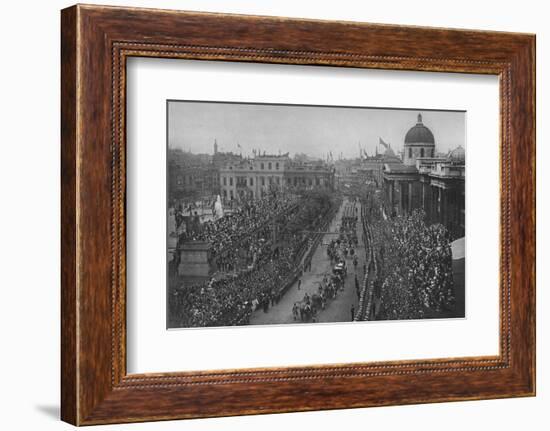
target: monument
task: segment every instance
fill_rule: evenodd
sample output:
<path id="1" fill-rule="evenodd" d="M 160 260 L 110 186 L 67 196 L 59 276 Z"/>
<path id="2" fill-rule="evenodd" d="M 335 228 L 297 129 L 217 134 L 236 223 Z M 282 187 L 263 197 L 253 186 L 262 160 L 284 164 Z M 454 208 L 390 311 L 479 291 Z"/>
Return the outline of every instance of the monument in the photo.
<path id="1" fill-rule="evenodd" d="M 208 277 L 212 274 L 212 269 L 210 264 L 211 260 L 211 246 L 209 242 L 195 241 L 188 242 L 184 242 L 179 250 L 180 256 L 180 262 L 178 268 L 178 274 L 193 277 Z"/>
<path id="2" fill-rule="evenodd" d="M 220 195 L 217 195 L 217 198 L 215 204 L 214 203 L 213 216 L 214 220 L 218 220 L 224 216 L 224 212 L 222 204 Z"/>

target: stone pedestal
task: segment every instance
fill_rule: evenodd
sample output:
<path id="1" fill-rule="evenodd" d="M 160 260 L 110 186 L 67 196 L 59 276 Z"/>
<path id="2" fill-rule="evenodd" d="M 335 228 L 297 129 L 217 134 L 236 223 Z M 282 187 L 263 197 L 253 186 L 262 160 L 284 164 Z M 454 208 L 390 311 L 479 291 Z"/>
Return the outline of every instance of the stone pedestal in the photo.
<path id="1" fill-rule="evenodd" d="M 211 260 L 211 247 L 209 242 L 185 242 L 179 250 L 180 256 L 180 263 L 178 267 L 178 275 L 182 276 L 203 277 L 207 277 L 211 275 L 212 269 L 210 264 Z"/>

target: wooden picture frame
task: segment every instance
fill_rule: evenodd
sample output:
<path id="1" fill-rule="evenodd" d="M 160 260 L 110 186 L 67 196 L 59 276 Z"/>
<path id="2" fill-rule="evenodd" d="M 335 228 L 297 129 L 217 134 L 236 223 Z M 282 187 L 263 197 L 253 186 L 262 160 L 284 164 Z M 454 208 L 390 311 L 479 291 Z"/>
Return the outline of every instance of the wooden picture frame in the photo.
<path id="1" fill-rule="evenodd" d="M 535 35 L 233 15 L 77 5 L 61 11 L 61 106 L 62 232 L 61 419 L 76 425 L 82 425 L 406 404 L 526 396 L 535 395 Z M 298 367 L 128 375 L 126 371 L 125 150 L 125 64 L 130 56 L 334 66 L 381 69 L 492 74 L 500 77 L 501 216 L 500 221 L 500 355 L 492 357 L 470 357 Z"/>

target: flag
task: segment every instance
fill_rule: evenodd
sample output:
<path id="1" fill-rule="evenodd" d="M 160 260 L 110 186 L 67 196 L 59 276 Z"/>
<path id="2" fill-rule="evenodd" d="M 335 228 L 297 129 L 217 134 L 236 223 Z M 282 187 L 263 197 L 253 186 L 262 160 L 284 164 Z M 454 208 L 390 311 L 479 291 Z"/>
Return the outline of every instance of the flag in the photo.
<path id="1" fill-rule="evenodd" d="M 386 144 L 380 136 L 379 138 L 379 144 L 384 146 L 387 149 L 389 147 L 387 143 Z"/>

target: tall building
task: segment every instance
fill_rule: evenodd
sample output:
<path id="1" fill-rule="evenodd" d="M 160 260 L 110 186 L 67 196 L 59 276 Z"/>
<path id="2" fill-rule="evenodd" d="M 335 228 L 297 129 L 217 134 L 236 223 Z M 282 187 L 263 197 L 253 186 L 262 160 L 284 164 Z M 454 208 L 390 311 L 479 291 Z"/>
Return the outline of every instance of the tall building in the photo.
<path id="1" fill-rule="evenodd" d="M 436 153 L 436 144 L 434 136 L 430 129 L 422 123 L 422 115 L 418 114 L 417 123 L 405 134 L 403 160 L 396 158 L 385 161 L 382 170 L 383 186 L 392 215 L 408 214 L 417 208 L 422 208 L 425 212 L 429 223 L 440 223 L 446 226 L 453 238 L 463 237 L 465 230 L 465 149 L 461 146 L 451 151 L 446 157 L 434 157 Z"/>

